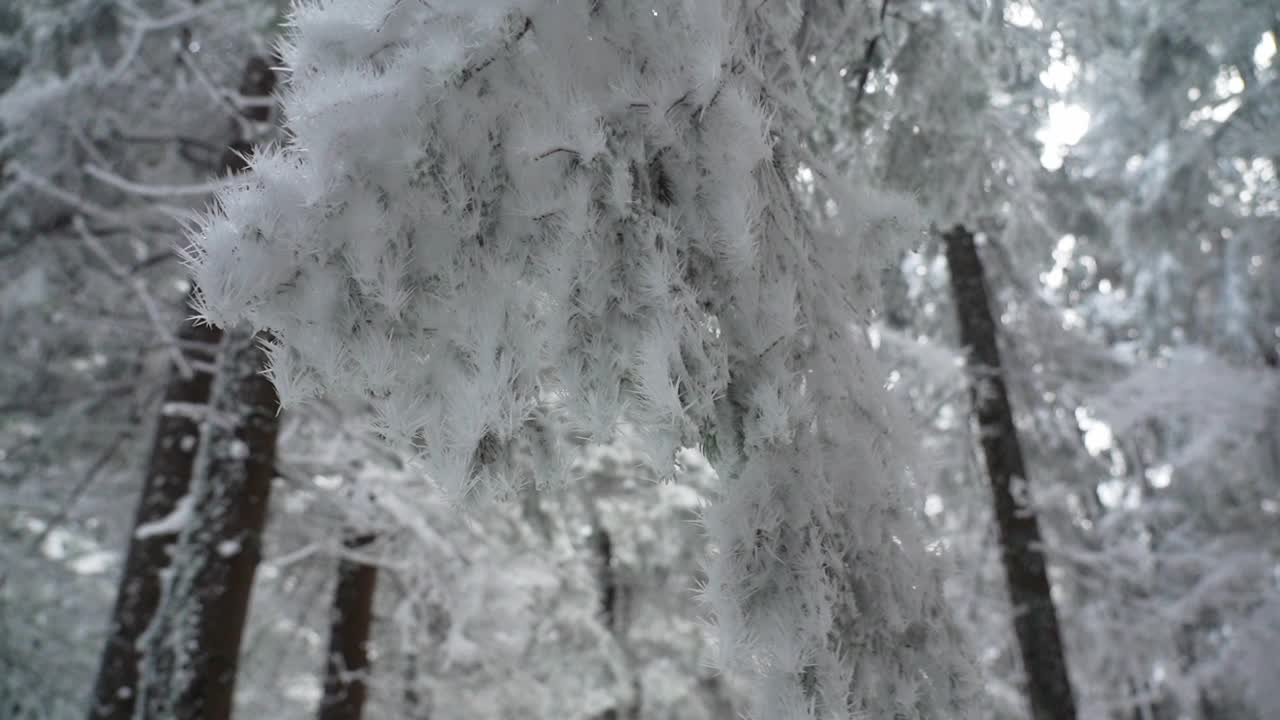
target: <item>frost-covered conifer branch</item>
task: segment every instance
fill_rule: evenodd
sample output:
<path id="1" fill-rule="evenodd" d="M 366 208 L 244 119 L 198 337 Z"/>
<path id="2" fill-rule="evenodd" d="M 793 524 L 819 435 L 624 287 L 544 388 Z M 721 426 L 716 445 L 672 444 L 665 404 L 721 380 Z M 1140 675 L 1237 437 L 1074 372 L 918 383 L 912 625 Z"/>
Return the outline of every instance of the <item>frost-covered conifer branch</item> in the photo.
<path id="1" fill-rule="evenodd" d="M 810 115 L 792 42 L 799 16 L 788 3 L 668 1 L 638 5 L 499 0 L 414 3 L 329 0 L 298 5 L 282 55 L 293 76 L 284 98 L 291 145 L 258 151 L 250 175 L 220 195 L 218 211 L 202 221 L 189 254 L 204 318 L 221 325 L 247 320 L 273 333 L 272 376 L 284 398 L 351 395 L 373 406 L 375 431 L 407 450 L 454 499 L 513 496 L 529 478 L 503 456 L 524 438 L 547 396 L 554 397 L 576 436 L 605 444 L 625 426 L 639 436 L 650 464 L 671 475 L 677 446 L 703 444 L 727 479 L 724 495 L 704 518 L 718 552 L 709 563 L 706 595 L 719 624 L 722 667 L 755 676 L 755 718 L 959 715 L 967 662 L 955 650 L 934 574 L 906 505 L 909 426 L 891 410 L 873 353 L 847 325 L 867 322 L 881 265 L 898 238 L 873 213 L 811 219 L 793 187 L 793 148 Z M 569 474 L 554 454 L 547 454 L 534 476 L 553 479 Z M 874 204 L 849 193 L 841 211 L 854 214 Z"/>

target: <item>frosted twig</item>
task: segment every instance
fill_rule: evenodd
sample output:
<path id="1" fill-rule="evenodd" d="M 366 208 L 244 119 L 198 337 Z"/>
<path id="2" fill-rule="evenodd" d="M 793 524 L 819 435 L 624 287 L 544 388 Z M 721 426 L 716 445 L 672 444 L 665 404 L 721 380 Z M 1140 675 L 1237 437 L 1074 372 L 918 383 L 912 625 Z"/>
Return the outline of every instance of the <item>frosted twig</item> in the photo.
<path id="1" fill-rule="evenodd" d="M 107 76 L 109 82 L 120 79 L 128 68 L 137 57 L 147 30 L 135 27 L 130 34 L 126 46 L 118 59 L 113 66 L 108 69 Z"/>
<path id="2" fill-rule="evenodd" d="M 455 82 L 455 86 L 460 88 L 464 85 L 473 77 L 484 70 L 501 57 L 503 53 L 509 52 L 513 46 L 521 40 L 527 33 L 533 29 L 533 24 L 531 18 L 525 18 L 519 30 L 510 37 L 504 40 L 501 51 L 484 58 L 475 64 L 463 68 Z"/>
<path id="3" fill-rule="evenodd" d="M 332 555 L 342 560 L 358 564 L 374 567 L 381 567 L 386 563 L 384 559 L 379 557 L 343 547 L 332 553 Z"/>
<path id="4" fill-rule="evenodd" d="M 86 490 L 91 486 L 107 463 L 123 443 L 128 435 L 128 431 L 117 434 L 111 443 L 90 465 L 64 501 L 55 515 L 47 523 L 45 527 L 32 541 L 29 547 L 30 552 L 35 552 L 45 541 L 69 516 L 72 509 Z"/>
<path id="5" fill-rule="evenodd" d="M 87 174 L 122 191 L 148 198 L 185 196 L 192 195 L 208 195 L 213 194 L 230 184 L 225 180 L 217 180 L 209 182 L 186 185 L 152 185 L 133 182 L 96 165 L 87 165 L 83 168 Z"/>
<path id="6" fill-rule="evenodd" d="M 224 8 L 225 3 L 218 2 L 205 5 L 193 5 L 186 9 L 175 12 L 165 17 L 159 18 L 152 18 L 131 2 L 121 2 L 122 6 L 136 17 L 128 23 L 145 32 L 163 30 L 188 24 L 204 16 L 212 14 Z"/>
<path id="7" fill-rule="evenodd" d="M 181 497 L 170 512 L 165 516 L 137 526 L 132 535 L 139 540 L 146 540 L 152 537 L 178 534 L 190 523 L 195 507 L 195 499 L 189 491 Z"/>
<path id="8" fill-rule="evenodd" d="M 222 152 L 222 149 L 213 144 L 197 138 L 175 135 L 151 135 L 140 133 L 130 133 L 122 131 L 115 126 L 112 130 L 112 139 L 127 143 L 148 143 L 152 144 L 175 143 L 198 148 L 212 154 Z"/>
<path id="9" fill-rule="evenodd" d="M 203 361 L 190 361 L 190 365 L 194 371 L 213 375 L 217 373 L 217 368 L 216 363 Z"/>
<path id="10" fill-rule="evenodd" d="M 96 162 L 103 165 L 110 164 L 106 157 L 97 148 L 86 134 L 83 127 L 78 125 L 71 128 L 71 132 L 78 145 Z"/>
<path id="11" fill-rule="evenodd" d="M 184 417 L 198 424 L 209 423 L 222 429 L 231 430 L 237 426 L 237 417 L 231 412 L 216 412 L 206 404 L 196 403 L 168 402 L 163 405 L 161 409 L 162 415 L 168 417 Z"/>
<path id="12" fill-rule="evenodd" d="M 134 17 L 126 21 L 130 28 L 130 33 L 125 48 L 120 57 L 108 71 L 108 79 L 115 80 L 120 78 L 137 57 L 145 38 L 149 33 L 179 27 L 222 8 L 223 3 L 216 3 L 204 6 L 194 5 L 163 18 L 152 18 L 130 0 L 118 0 L 119 4 Z"/>
<path id="13" fill-rule="evenodd" d="M 316 554 L 325 548 L 325 544 L 320 542 L 312 542 L 298 549 L 270 560 L 269 564 L 277 569 L 281 569 Z"/>
<path id="14" fill-rule="evenodd" d="M 190 52 L 184 48 L 179 54 L 180 60 L 193 74 L 198 82 L 216 102 L 224 108 L 237 124 L 239 137 L 250 137 L 252 128 L 250 121 L 241 113 L 239 108 L 228 98 L 228 92 L 218 88 L 211 78 L 193 59 Z"/>
<path id="15" fill-rule="evenodd" d="M 247 96 L 237 92 L 231 92 L 229 91 L 223 94 L 227 100 L 241 109 L 266 108 L 274 108 L 277 103 L 277 99 L 273 96 Z"/>
<path id="16" fill-rule="evenodd" d="M 133 290 L 143 305 L 145 311 L 156 330 L 164 340 L 175 365 L 183 379 L 190 379 L 195 373 L 183 354 L 175 336 L 166 325 L 154 299 L 141 279 L 130 275 L 110 254 L 97 237 L 92 234 L 81 216 L 76 216 L 73 220 L 73 225 L 79 235 L 88 248 L 103 261 L 110 273 Z"/>
<path id="17" fill-rule="evenodd" d="M 15 172 L 18 182 L 25 184 L 42 193 L 65 203 L 83 214 L 123 227 L 136 227 L 136 223 L 130 221 L 120 214 L 102 207 L 75 194 L 59 188 L 47 179 L 32 172 L 20 163 L 12 162 L 8 165 Z"/>

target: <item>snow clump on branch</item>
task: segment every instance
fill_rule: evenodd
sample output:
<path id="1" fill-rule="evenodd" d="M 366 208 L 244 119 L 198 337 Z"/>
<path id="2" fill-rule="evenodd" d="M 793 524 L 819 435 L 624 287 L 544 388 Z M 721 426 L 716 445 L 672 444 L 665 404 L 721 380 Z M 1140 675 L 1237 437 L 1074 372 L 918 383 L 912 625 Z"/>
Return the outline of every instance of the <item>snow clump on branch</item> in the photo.
<path id="1" fill-rule="evenodd" d="M 704 517 L 718 552 L 709 560 L 706 597 L 717 619 L 722 668 L 754 676 L 752 714 L 757 718 L 959 717 L 966 696 L 968 661 L 957 651 L 933 567 L 903 496 L 910 453 L 882 386 L 883 373 L 857 326 L 866 323 L 879 270 L 900 234 L 874 218 L 875 197 L 849 198 L 842 217 L 812 216 L 796 193 L 794 152 L 805 115 L 792 39 L 800 16 L 788 3 L 661 0 L 652 3 L 518 0 L 325 0 L 299 3 L 282 56 L 292 74 L 284 99 L 290 143 L 257 152 L 251 170 L 196 230 L 190 256 L 204 318 L 218 324 L 249 323 L 272 332 L 271 376 L 286 404 L 325 393 L 360 397 L 374 408 L 373 429 L 415 455 L 425 472 L 456 499 L 512 496 L 521 477 L 508 453 L 550 400 L 584 440 L 606 444 L 624 427 L 636 435 L 653 466 L 671 472 L 677 447 L 702 445 L 726 481 L 724 496 Z M 565 477 L 567 464 L 545 460 L 536 477 Z"/>

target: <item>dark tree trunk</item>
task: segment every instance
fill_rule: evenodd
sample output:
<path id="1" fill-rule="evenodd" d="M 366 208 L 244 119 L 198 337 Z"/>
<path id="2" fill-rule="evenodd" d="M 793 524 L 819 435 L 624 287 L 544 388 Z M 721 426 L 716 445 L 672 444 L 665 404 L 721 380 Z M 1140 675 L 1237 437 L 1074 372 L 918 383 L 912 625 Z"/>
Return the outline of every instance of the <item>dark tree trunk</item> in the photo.
<path id="1" fill-rule="evenodd" d="M 151 525 L 173 514 L 189 490 L 201 429 L 190 413 L 176 412 L 179 408 L 204 406 L 208 402 L 212 378 L 210 371 L 222 333 L 218 329 L 186 320 L 175 334 L 193 374 L 186 378 L 171 364 L 169 381 L 163 397 L 162 411 L 156 428 L 143 488 L 135 516 L 134 529 Z M 131 536 L 88 716 L 92 720 L 128 720 L 132 718 L 137 692 L 139 659 L 138 639 L 150 624 L 160 600 L 161 572 L 168 564 L 168 553 L 177 535 L 171 532 Z"/>
<path id="2" fill-rule="evenodd" d="M 608 532 L 602 528 L 597 527 L 592 536 L 592 545 L 596 555 L 596 560 L 599 565 L 599 570 L 601 602 L 600 610 L 603 623 L 612 630 L 616 631 L 618 618 L 618 589 L 613 568 L 613 560 L 612 539 Z"/>
<path id="3" fill-rule="evenodd" d="M 338 580 L 334 595 L 331 617 L 329 649 L 325 665 L 324 690 L 318 713 L 318 720 L 360 720 L 366 697 L 365 674 L 369 668 L 368 645 L 373 613 L 373 602 L 378 570 L 375 566 L 344 558 L 338 564 Z M 355 550 L 369 545 L 375 539 L 371 533 L 348 538 L 344 543 L 345 548 Z"/>
<path id="4" fill-rule="evenodd" d="M 597 527 L 592 535 L 591 544 L 596 555 L 596 561 L 599 565 L 600 591 L 601 604 L 600 609 L 603 624 L 612 630 L 616 629 L 617 611 L 617 588 L 612 567 L 612 542 L 610 536 L 603 528 Z M 610 708 L 597 716 L 597 720 L 619 720 L 618 708 Z"/>
<path id="5" fill-rule="evenodd" d="M 592 542 L 600 572 L 601 617 L 604 625 L 611 630 L 626 656 L 630 655 L 626 643 L 627 630 L 624 617 L 619 606 L 622 598 L 622 592 L 614 566 L 614 554 L 611 537 L 606 529 L 597 525 L 592 537 Z M 638 677 L 633 677 L 633 700 L 624 708 L 610 708 L 597 716 L 597 720 L 619 720 L 624 717 L 630 720 L 636 720 L 641 716 L 642 704 L 641 688 Z"/>
<path id="6" fill-rule="evenodd" d="M 209 370 L 216 361 L 217 347 L 223 336 L 220 329 L 183 320 L 176 335 L 181 350 L 195 373 L 186 378 L 172 366 L 135 519 L 134 529 L 153 523 L 171 515 L 189 491 L 202 434 L 196 415 L 189 411 L 208 404 L 213 379 Z M 161 599 L 161 572 L 169 565 L 170 553 L 177 533 L 167 532 L 131 538 L 88 713 L 89 720 L 132 720 L 138 690 L 142 635 L 151 624 Z M 256 56 L 247 63 L 239 92 L 246 97 L 268 97 L 275 90 L 276 76 L 265 59 Z M 245 170 L 244 155 L 251 148 L 233 124 L 233 142 L 220 159 L 221 173 L 236 173 Z M 245 117 L 262 123 L 270 118 L 270 108 L 253 108 L 245 112 Z M 270 462 L 274 459 L 274 439 Z"/>
<path id="7" fill-rule="evenodd" d="M 145 720 L 226 720 L 230 719 L 239 651 L 261 547 L 261 538 L 274 471 L 278 402 L 273 385 L 261 375 L 266 359 L 264 350 L 253 336 L 234 332 L 226 337 L 211 398 L 191 489 L 192 512 L 174 547 L 172 569 L 153 627 L 146 633 L 146 652 L 142 665 L 147 679 L 141 688 Z"/>
<path id="8" fill-rule="evenodd" d="M 251 57 L 246 66 L 238 92 L 245 97 L 269 97 L 274 91 L 278 80 L 267 59 L 259 56 Z M 239 136 L 237 124 L 234 135 L 236 139 L 228 146 L 221 160 L 223 173 L 238 173 L 248 169 L 247 159 L 253 150 L 253 139 Z M 271 110 L 268 106 L 246 108 L 242 113 L 245 118 L 257 123 L 262 123 L 271 119 Z"/>
<path id="9" fill-rule="evenodd" d="M 997 335 L 981 261 L 975 247 L 973 234 L 960 225 L 944 234 L 962 344 L 969 348 L 980 376 L 973 381 L 972 396 L 991 485 L 1002 553 L 1014 615 L 1014 626 L 1028 683 L 1033 720 L 1075 720 L 1076 712 L 1056 611 L 1051 596 L 1039 525 L 1035 514 L 1015 497 L 1014 485 L 1027 483 L 1027 473 L 1012 414 L 997 345 Z"/>

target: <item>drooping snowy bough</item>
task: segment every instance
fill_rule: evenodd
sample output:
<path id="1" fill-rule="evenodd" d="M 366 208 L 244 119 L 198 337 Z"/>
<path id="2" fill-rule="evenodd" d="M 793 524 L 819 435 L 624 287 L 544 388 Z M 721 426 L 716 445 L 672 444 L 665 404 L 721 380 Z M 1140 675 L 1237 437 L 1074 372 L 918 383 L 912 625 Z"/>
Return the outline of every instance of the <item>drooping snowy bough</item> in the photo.
<path id="1" fill-rule="evenodd" d="M 656 467 L 670 467 L 677 446 L 702 444 L 726 481 L 724 496 L 704 517 L 717 551 L 709 561 L 706 594 L 717 623 L 721 667 L 752 677 L 754 718 L 960 717 L 972 684 L 940 599 L 934 561 L 924 550 L 904 492 L 910 451 L 882 387 L 882 373 L 861 334 L 893 233 L 864 192 L 834 211 L 812 213 L 795 185 L 797 139 L 806 119 L 791 40 L 800 19 L 797 3 L 673 0 L 639 3 L 603 0 L 326 0 L 298 5 L 284 59 L 292 75 L 284 100 L 290 144 L 258 153 L 243 184 L 221 195 L 219 208 L 198 228 L 191 258 L 205 318 L 220 325 L 247 321 L 274 334 L 271 375 L 287 405 L 322 393 L 360 396 L 374 407 L 376 431 L 414 453 L 425 472 L 458 499 L 507 496 L 519 489 L 510 454 L 550 398 L 584 438 L 605 443 L 624 425 L 637 433 Z M 541 479 L 565 476 L 549 459 L 533 473 Z"/>

